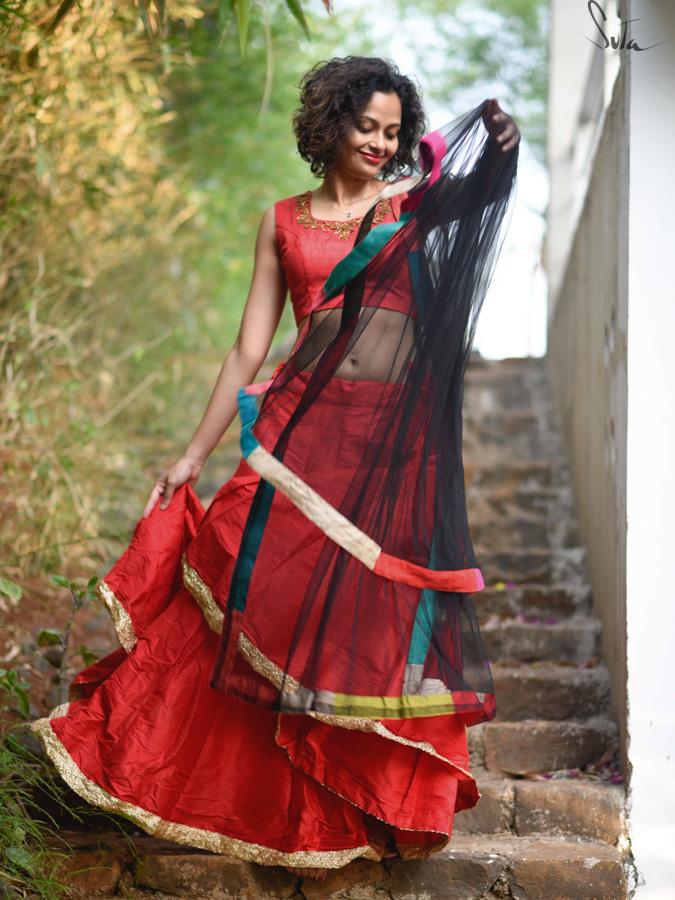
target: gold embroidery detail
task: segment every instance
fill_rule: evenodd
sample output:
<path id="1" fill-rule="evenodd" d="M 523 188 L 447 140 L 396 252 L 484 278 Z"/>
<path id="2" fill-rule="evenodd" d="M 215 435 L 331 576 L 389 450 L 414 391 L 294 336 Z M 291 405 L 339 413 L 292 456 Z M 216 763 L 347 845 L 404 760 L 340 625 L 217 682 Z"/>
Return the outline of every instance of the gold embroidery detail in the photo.
<path id="1" fill-rule="evenodd" d="M 342 221 L 316 219 L 311 212 L 311 191 L 307 191 L 295 197 L 295 204 L 297 215 L 296 222 L 309 228 L 318 228 L 325 232 L 334 232 L 342 241 L 347 239 L 354 233 L 355 226 L 359 226 L 364 216 Z M 373 227 L 381 222 L 392 210 L 390 198 L 382 198 L 377 203 L 372 223 Z"/>
<path id="2" fill-rule="evenodd" d="M 294 693 L 300 690 L 299 682 L 286 673 L 258 649 L 242 631 L 238 637 L 238 650 L 251 667 L 279 689 L 283 689 L 285 693 Z"/>
<path id="3" fill-rule="evenodd" d="M 123 648 L 129 653 L 136 644 L 136 636 L 131 618 L 117 597 L 104 580 L 100 580 L 95 589 L 96 594 L 106 607 L 110 615 L 119 641 Z"/>
<path id="4" fill-rule="evenodd" d="M 341 850 L 284 852 L 224 835 L 220 833 L 168 821 L 134 804 L 122 800 L 109 793 L 83 774 L 53 730 L 48 719 L 44 718 L 32 723 L 32 728 L 41 740 L 47 753 L 62 777 L 73 790 L 86 801 L 105 810 L 126 817 L 153 836 L 192 846 L 215 853 L 231 855 L 244 860 L 266 865 L 283 865 L 340 868 L 359 856 L 379 862 L 381 855 L 368 845 Z"/>
<path id="5" fill-rule="evenodd" d="M 224 621 L 224 613 L 214 599 L 210 589 L 201 578 L 194 568 L 190 566 L 184 553 L 181 560 L 184 583 L 201 609 L 208 626 L 216 633 L 221 633 Z"/>

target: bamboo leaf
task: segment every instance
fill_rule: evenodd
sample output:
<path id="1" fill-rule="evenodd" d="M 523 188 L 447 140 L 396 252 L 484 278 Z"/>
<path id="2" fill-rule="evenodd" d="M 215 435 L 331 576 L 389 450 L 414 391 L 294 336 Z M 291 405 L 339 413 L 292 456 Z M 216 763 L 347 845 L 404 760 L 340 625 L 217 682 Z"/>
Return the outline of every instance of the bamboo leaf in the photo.
<path id="1" fill-rule="evenodd" d="M 250 21 L 250 15 L 251 7 L 250 0 L 234 0 L 234 7 L 238 30 L 240 54 L 243 58 L 245 56 L 248 37 L 248 32 Z"/>
<path id="2" fill-rule="evenodd" d="M 306 36 L 310 39 L 310 33 L 307 21 L 300 3 L 299 0 L 286 0 L 286 4 L 291 13 L 301 26 Z"/>

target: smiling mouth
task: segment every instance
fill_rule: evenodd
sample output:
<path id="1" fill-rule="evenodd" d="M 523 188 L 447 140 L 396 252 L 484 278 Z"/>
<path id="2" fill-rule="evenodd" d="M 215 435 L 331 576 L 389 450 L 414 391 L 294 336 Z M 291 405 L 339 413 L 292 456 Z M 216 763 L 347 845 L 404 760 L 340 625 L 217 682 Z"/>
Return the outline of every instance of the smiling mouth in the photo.
<path id="1" fill-rule="evenodd" d="M 370 162 L 374 163 L 378 163 L 382 161 L 385 157 L 379 157 L 375 155 L 367 153 L 363 151 L 359 151 L 360 155 Z"/>

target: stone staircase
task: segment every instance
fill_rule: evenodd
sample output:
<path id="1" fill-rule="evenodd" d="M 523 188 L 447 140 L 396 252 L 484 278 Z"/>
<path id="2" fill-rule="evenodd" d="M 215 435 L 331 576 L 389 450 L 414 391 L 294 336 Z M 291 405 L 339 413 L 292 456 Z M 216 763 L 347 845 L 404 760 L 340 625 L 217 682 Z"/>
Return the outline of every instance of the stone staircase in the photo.
<path id="1" fill-rule="evenodd" d="M 494 721 L 469 729 L 472 764 L 482 795 L 476 808 L 456 814 L 454 834 L 445 850 L 426 861 L 374 863 L 362 860 L 330 873 L 323 883 L 297 878 L 281 869 L 257 866 L 136 835 L 68 835 L 78 850 L 67 865 L 74 896 L 230 898 L 308 898 L 377 900 L 622 900 L 626 898 L 629 866 L 624 816 L 624 790 L 616 769 L 617 730 L 608 713 L 609 679 L 599 657 L 600 622 L 592 614 L 584 551 L 576 532 L 571 490 L 560 438 L 547 387 L 544 360 L 471 361 L 467 377 L 464 408 L 467 497 L 473 539 L 487 586 L 476 598 L 484 640 L 493 664 L 498 712 Z"/>

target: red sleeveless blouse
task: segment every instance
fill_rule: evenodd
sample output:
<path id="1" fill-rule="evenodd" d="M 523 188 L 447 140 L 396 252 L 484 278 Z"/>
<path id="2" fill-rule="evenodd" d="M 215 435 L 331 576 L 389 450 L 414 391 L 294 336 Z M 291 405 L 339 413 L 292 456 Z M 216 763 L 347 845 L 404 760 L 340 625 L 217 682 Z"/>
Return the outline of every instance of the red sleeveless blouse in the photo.
<path id="1" fill-rule="evenodd" d="M 322 304 L 322 288 L 332 268 L 352 250 L 362 217 L 344 221 L 317 219 L 311 213 L 311 191 L 279 200 L 275 204 L 275 237 L 288 287 L 296 324 L 300 322 L 321 303 L 323 309 L 342 305 L 344 291 Z M 378 201 L 372 227 L 381 223 L 398 221 L 402 201 L 406 194 Z M 410 308 L 410 284 L 404 285 L 392 285 L 386 299 L 377 305 L 407 313 Z"/>

